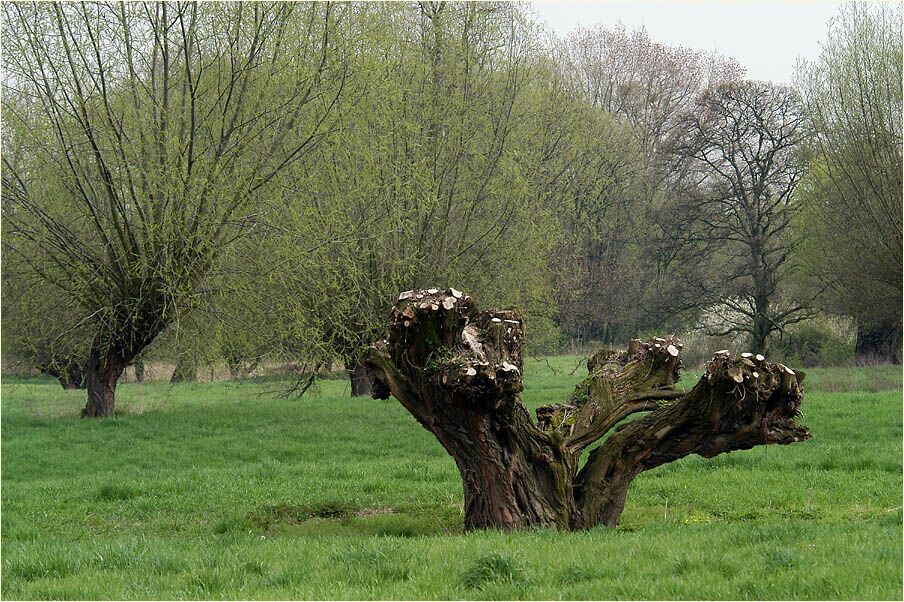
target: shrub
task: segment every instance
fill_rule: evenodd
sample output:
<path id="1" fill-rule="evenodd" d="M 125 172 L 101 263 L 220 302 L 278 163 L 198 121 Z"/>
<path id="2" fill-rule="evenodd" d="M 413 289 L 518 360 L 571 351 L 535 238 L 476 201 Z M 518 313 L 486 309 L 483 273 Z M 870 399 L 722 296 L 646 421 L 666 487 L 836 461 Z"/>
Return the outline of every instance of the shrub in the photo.
<path id="1" fill-rule="evenodd" d="M 766 355 L 773 361 L 779 361 L 789 365 L 804 368 L 809 367 L 854 365 L 855 332 L 851 323 L 842 319 L 824 316 L 788 327 L 782 335 L 772 335 L 768 342 Z M 719 337 L 707 335 L 703 326 L 678 335 L 684 346 L 682 357 L 684 365 L 691 370 L 699 369 L 718 350 L 727 349 L 735 353 L 752 351 L 747 333 L 738 333 Z"/>
<path id="2" fill-rule="evenodd" d="M 773 339 L 769 354 L 772 359 L 782 361 L 787 364 L 803 367 L 851 365 L 854 361 L 854 351 L 855 339 L 852 329 L 839 321 L 822 318 L 796 325 L 788 330 L 780 337 Z"/>

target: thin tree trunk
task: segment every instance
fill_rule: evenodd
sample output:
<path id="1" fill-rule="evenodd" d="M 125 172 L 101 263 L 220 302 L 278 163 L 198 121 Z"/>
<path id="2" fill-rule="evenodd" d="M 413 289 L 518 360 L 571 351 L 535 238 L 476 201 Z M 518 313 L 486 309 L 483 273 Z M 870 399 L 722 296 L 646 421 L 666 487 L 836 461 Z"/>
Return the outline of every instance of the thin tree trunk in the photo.
<path id="1" fill-rule="evenodd" d="M 85 388 L 86 372 L 82 363 L 72 360 L 70 360 L 64 367 L 57 376 L 60 383 L 63 388 L 69 390 Z"/>
<path id="2" fill-rule="evenodd" d="M 172 384 L 183 382 L 192 382 L 196 380 L 197 376 L 197 364 L 194 357 L 189 354 L 182 354 L 178 360 L 173 374 L 170 380 Z"/>
<path id="3" fill-rule="evenodd" d="M 766 355 L 766 351 L 768 338 L 772 331 L 773 327 L 769 314 L 769 308 L 770 304 L 764 293 L 757 296 L 756 301 L 755 314 L 753 320 L 753 328 L 751 334 L 751 352 L 758 354 Z"/>
<path id="4" fill-rule="evenodd" d="M 770 317 L 771 291 L 775 290 L 774 280 L 766 270 L 764 266 L 766 262 L 762 248 L 762 234 L 760 228 L 756 225 L 750 256 L 753 284 L 753 308 L 754 312 L 751 336 L 752 353 L 765 355 L 767 342 L 769 336 L 773 330 L 773 324 Z M 751 221 L 759 223 L 755 217 Z"/>
<path id="5" fill-rule="evenodd" d="M 242 378 L 243 374 L 243 368 L 241 360 L 238 360 L 234 358 L 228 357 L 226 359 L 227 366 L 230 374 L 230 380 L 236 380 Z"/>
<path id="6" fill-rule="evenodd" d="M 371 384 L 371 378 L 364 363 L 355 358 L 345 360 L 345 370 L 349 377 L 352 397 L 368 396 L 372 393 Z"/>
<path id="7" fill-rule="evenodd" d="M 33 361 L 38 370 L 43 373 L 48 374 L 56 378 L 63 389 L 71 390 L 84 388 L 86 376 L 84 363 L 73 358 L 59 359 L 54 358 L 53 354 L 46 352 L 41 353 L 37 353 Z"/>
<path id="8" fill-rule="evenodd" d="M 115 390 L 117 382 L 128 364 L 127 360 L 113 351 L 103 352 L 97 349 L 93 349 L 90 353 L 86 371 L 86 381 L 88 396 L 87 404 L 82 411 L 82 417 L 113 417 L 115 410 Z"/>
<path id="9" fill-rule="evenodd" d="M 140 383 L 144 382 L 145 376 L 145 366 L 144 361 L 140 359 L 133 362 L 135 373 L 136 382 Z"/>
<path id="10" fill-rule="evenodd" d="M 901 364 L 901 350 L 902 338 L 900 325 L 887 324 L 858 324 L 855 348 L 855 353 L 858 363 L 865 364 L 883 363 L 887 362 L 895 364 Z"/>
<path id="11" fill-rule="evenodd" d="M 768 336 L 768 331 L 757 317 L 754 323 L 753 331 L 751 334 L 751 352 L 765 355 Z"/>

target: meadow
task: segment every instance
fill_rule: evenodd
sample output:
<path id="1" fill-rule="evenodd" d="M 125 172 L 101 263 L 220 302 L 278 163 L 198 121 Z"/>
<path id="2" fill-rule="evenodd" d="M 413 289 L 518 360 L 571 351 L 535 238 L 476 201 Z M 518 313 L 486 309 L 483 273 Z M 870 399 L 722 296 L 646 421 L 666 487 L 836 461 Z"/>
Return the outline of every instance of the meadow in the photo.
<path id="1" fill-rule="evenodd" d="M 900 367 L 808 370 L 803 422 L 811 428 L 813 440 L 786 447 L 762 447 L 706 460 L 693 456 L 640 475 L 632 485 L 620 527 L 569 534 L 543 529 L 515 533 L 462 531 L 461 485 L 453 462 L 436 441 L 393 400 L 349 399 L 345 381 L 324 381 L 302 400 L 277 396 L 278 382 L 267 380 L 171 385 L 158 383 L 120 385 L 117 397 L 120 416 L 110 420 L 78 420 L 85 392 L 62 390 L 53 380 L 4 377 L 2 384 L 2 593 L 3 599 L 258 599 L 902 599 L 902 399 Z M 525 401 L 530 408 L 566 397 L 585 369 L 569 374 L 580 358 L 527 359 Z M 692 386 L 692 371 L 681 384 Z"/>

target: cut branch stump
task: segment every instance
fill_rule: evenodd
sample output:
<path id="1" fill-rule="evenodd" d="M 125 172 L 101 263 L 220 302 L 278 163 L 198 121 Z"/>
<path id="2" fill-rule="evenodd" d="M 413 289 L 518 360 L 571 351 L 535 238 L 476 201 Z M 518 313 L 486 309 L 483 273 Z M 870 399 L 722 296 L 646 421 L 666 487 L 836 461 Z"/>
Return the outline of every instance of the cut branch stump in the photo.
<path id="1" fill-rule="evenodd" d="M 427 429 L 432 432 L 455 461 L 463 481 L 465 528 L 515 529 L 544 524 L 564 529 L 586 529 L 598 524 L 615 527 L 623 510 L 628 488 L 638 473 L 694 453 L 704 457 L 765 444 L 789 444 L 810 438 L 809 430 L 796 424 L 803 396 L 803 373 L 757 356 L 735 358 L 727 351 L 718 352 L 707 364 L 703 376 L 689 392 L 675 389 L 681 373 L 681 342 L 671 336 L 629 341 L 627 350 L 601 350 L 587 361 L 588 375 L 564 403 L 538 407 L 535 421 L 521 401 L 524 337 L 523 315 L 519 309 L 479 311 L 471 296 L 451 288 L 402 292 L 391 313 L 388 338 L 371 346 L 365 362 L 372 380 L 372 396 L 383 400 L 392 395 Z M 584 451 L 618 426 L 614 433 L 591 452 L 583 465 L 579 464 Z M 647 414 L 626 425 L 621 421 L 639 412 Z"/>

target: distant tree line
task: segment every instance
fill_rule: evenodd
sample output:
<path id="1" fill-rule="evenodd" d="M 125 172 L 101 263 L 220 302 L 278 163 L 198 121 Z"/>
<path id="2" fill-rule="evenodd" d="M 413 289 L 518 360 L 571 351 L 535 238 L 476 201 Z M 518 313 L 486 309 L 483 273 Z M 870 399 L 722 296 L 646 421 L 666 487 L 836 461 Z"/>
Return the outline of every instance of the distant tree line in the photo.
<path id="1" fill-rule="evenodd" d="M 705 329 L 710 335 L 743 335 L 750 351 L 765 352 L 798 324 L 815 317 L 842 316 L 854 323 L 859 356 L 885 361 L 901 361 L 901 6 L 846 4 L 832 23 L 819 60 L 801 66 L 794 87 L 747 80 L 736 60 L 654 42 L 645 31 L 600 25 L 557 40 L 542 30 L 523 6 L 512 3 L 10 3 L 4 4 L 2 139 L 3 352 L 57 377 L 64 386 L 88 388 L 87 416 L 113 415 L 116 385 L 127 366 L 162 357 L 178 366 L 173 379 L 192 379 L 201 365 L 222 360 L 237 377 L 266 362 L 290 365 L 302 391 L 322 368 L 342 364 L 355 394 L 368 393 L 361 352 L 383 332 L 386 317 L 400 291 L 434 286 L 467 289 L 489 306 L 523 306 L 534 351 L 555 352 L 568 342 L 621 341 L 643 332 Z"/>

